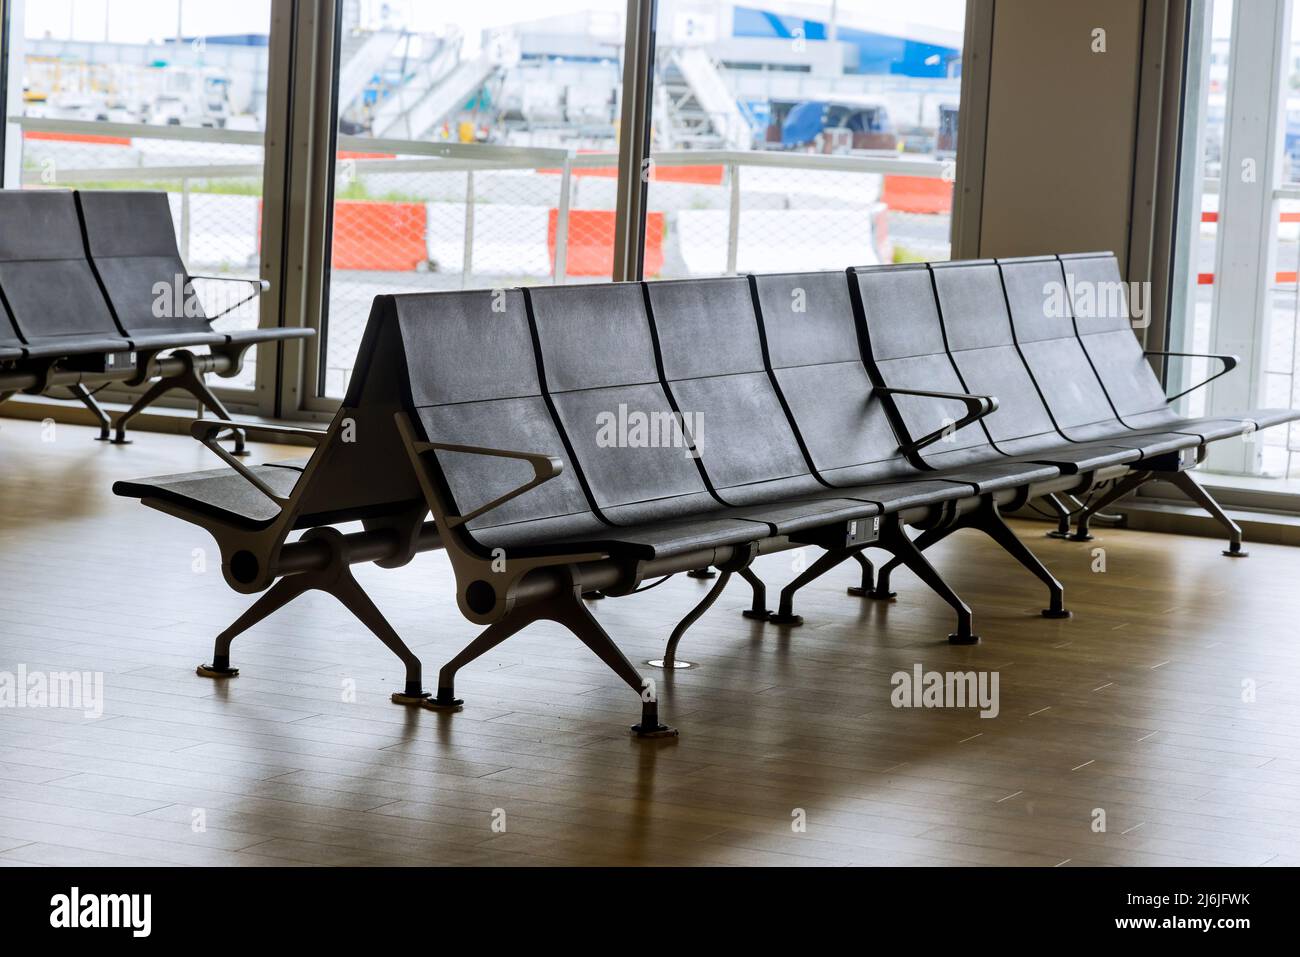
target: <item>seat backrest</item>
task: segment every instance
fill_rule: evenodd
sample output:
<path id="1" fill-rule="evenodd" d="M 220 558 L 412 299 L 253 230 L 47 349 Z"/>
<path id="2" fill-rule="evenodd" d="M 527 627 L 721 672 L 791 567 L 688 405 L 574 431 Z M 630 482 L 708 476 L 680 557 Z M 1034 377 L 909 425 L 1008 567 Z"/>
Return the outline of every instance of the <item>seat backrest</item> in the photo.
<path id="1" fill-rule="evenodd" d="M 1042 399 L 1016 347 L 998 266 L 993 260 L 933 263 L 932 270 L 939 308 L 953 362 L 971 393 L 998 396 L 1000 408 L 982 420 L 994 442 L 1004 447 L 1003 451 L 1016 452 L 1015 443 L 1032 439 L 1061 440 Z"/>
<path id="2" fill-rule="evenodd" d="M 848 270 L 854 289 L 854 305 L 866 339 L 868 359 L 877 371 L 878 381 L 890 388 L 960 393 L 968 392 L 948 354 L 929 269 L 923 264 L 861 267 Z M 959 421 L 968 411 L 964 403 L 919 396 L 890 395 L 907 435 L 914 440 Z M 999 457 L 980 424 L 974 423 L 949 433 L 917 454 L 923 463 L 934 468 Z"/>
<path id="3" fill-rule="evenodd" d="M 780 394 L 810 460 L 822 479 L 838 487 L 913 477 L 919 473 L 900 456 L 899 442 L 880 397 L 875 392 L 864 363 L 848 283 L 843 272 L 750 275 L 749 279 L 759 317 L 769 365 Z"/>
<path id="4" fill-rule="evenodd" d="M 708 480 L 723 501 L 736 505 L 748 505 L 817 492 L 826 488 L 811 472 L 765 366 L 761 342 L 748 281 L 744 277 L 646 283 L 645 287 L 668 392 L 689 427 Z"/>
<path id="5" fill-rule="evenodd" d="M 997 260 L 1002 274 L 1015 336 L 1020 351 L 1059 429 L 1072 438 L 1082 437 L 1076 430 L 1086 426 L 1113 424 L 1119 428 L 1109 401 L 1075 332 L 1061 264 L 1054 256 Z"/>
<path id="6" fill-rule="evenodd" d="M 0 299 L 0 358 L 14 358 L 22 351 L 23 343 L 14 325 L 6 305 Z"/>
<path id="7" fill-rule="evenodd" d="M 695 462 L 690 443 L 660 381 L 642 287 L 638 282 L 589 285 L 535 287 L 525 291 L 540 353 L 543 384 L 598 513 L 619 525 L 667 519 L 718 507 Z"/>
<path id="8" fill-rule="evenodd" d="M 405 355 L 397 325 L 396 305 L 392 296 L 375 297 L 349 383 L 348 392 L 328 430 L 329 434 L 313 454 L 295 519 L 298 528 L 414 511 L 425 513 L 423 493 L 395 425 L 394 415 L 404 408 L 402 382 L 407 375 Z"/>
<path id="9" fill-rule="evenodd" d="M 403 358 L 402 401 L 427 441 L 553 455 L 565 464 L 561 474 L 473 520 L 466 527 L 471 531 L 526 521 L 550 521 L 556 535 L 564 535 L 575 522 L 592 520 L 590 506 L 542 392 L 524 298 L 520 290 L 481 290 L 392 296 L 395 325 Z M 453 509 L 464 515 L 534 478 L 533 466 L 524 460 L 452 451 L 435 453 Z M 365 384 L 358 389 L 364 405 Z"/>
<path id="10" fill-rule="evenodd" d="M 1076 332 L 1116 412 L 1121 418 L 1157 411 L 1168 411 L 1165 392 L 1152 370 L 1134 333 L 1127 292 L 1113 253 L 1068 254 L 1060 257 L 1070 295 Z"/>
<path id="11" fill-rule="evenodd" d="M 59 190 L 0 190 L 0 256 L 0 291 L 15 328 L 25 341 L 61 337 L 121 337 L 122 333 L 115 321 L 86 256 L 81 227 L 73 192 Z"/>
<path id="12" fill-rule="evenodd" d="M 76 200 L 84 223 L 89 254 L 120 324 L 129 335 L 162 332 L 211 332 L 210 325 L 196 296 L 179 253 L 167 194 L 162 192 L 128 191 L 77 191 Z"/>

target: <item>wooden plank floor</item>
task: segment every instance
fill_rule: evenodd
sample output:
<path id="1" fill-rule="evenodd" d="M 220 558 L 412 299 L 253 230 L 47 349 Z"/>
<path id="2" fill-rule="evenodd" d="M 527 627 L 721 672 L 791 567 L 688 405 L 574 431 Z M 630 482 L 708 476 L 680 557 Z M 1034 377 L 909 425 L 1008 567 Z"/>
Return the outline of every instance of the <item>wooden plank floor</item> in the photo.
<path id="1" fill-rule="evenodd" d="M 682 864 L 1294 865 L 1300 862 L 1300 705 L 1293 690 L 1300 679 L 1300 550 L 1254 544 L 1249 560 L 1223 559 L 1217 540 L 1104 530 L 1091 546 L 1045 539 L 1039 523 L 1016 526 L 1066 586 L 1073 621 L 1041 620 L 1042 589 L 988 541 L 968 531 L 934 550 L 933 560 L 975 610 L 980 646 L 949 647 L 950 613 L 907 572 L 897 575 L 898 601 L 884 605 L 847 597 L 855 566 L 843 566 L 801 594 L 805 626 L 789 630 L 742 620 L 749 590 L 738 580 L 682 643 L 682 654 L 700 667 L 659 678 L 662 714 L 682 731 L 676 742 L 636 742 L 625 733 L 638 711 L 636 698 L 581 645 L 556 627 L 535 626 L 463 671 L 457 684 L 467 708 L 454 716 L 407 710 L 386 701 L 402 677 L 399 663 L 328 597 L 311 594 L 235 642 L 239 679 L 219 684 L 193 675 L 213 639 L 249 602 L 223 585 L 213 544 L 200 530 L 110 494 L 113 479 L 218 466 L 216 459 L 185 437 L 142 434 L 126 449 L 95 443 L 88 429 L 0 420 L 0 672 L 102 671 L 106 690 L 102 717 L 53 708 L 0 708 L 0 863 L 7 865 Z M 357 574 L 433 675 L 475 632 L 456 612 L 446 557 L 431 553 L 396 572 L 364 567 Z M 707 587 L 680 576 L 651 592 L 592 606 L 633 661 L 657 657 L 670 629 Z M 996 670 L 1000 681 L 1000 716 L 982 720 L 974 710 L 892 708 L 890 676 L 920 663 L 927 670 Z M 792 551 L 759 560 L 758 570 L 773 592 L 794 575 Z M 253 461 L 285 452 L 259 446 Z"/>

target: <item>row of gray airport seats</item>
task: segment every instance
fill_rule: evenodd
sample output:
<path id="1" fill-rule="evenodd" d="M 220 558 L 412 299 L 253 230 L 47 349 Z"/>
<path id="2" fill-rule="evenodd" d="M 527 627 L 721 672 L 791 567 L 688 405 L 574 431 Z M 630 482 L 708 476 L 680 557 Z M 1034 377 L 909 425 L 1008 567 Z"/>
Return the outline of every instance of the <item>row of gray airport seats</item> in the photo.
<path id="1" fill-rule="evenodd" d="M 57 387 L 67 388 L 92 411 L 100 425 L 100 439 L 125 443 L 128 422 L 172 388 L 187 391 L 206 409 L 225 420 L 231 416 L 203 379 L 208 372 L 231 378 L 240 372 L 247 350 L 258 343 L 308 337 L 313 330 L 286 327 L 217 332 L 211 321 L 259 295 L 268 285 L 262 280 L 191 276 L 181 259 L 166 193 L 138 191 L 0 190 L 0 349 L 0 403 L 17 392 L 40 394 Z M 251 286 L 246 296 L 212 317 L 206 315 L 192 285 L 195 279 L 227 281 Z M 87 386 L 116 382 L 141 385 L 153 383 L 114 424 Z M 243 448 L 243 433 L 236 433 L 237 452 Z"/>
<path id="2" fill-rule="evenodd" d="M 216 443 L 229 423 L 195 422 L 194 434 L 231 468 L 118 483 L 114 490 L 210 530 L 221 547 L 226 581 L 240 593 L 265 593 L 219 637 L 205 677 L 229 677 L 232 639 L 310 588 L 333 593 L 406 662 L 406 684 L 397 702 L 455 711 L 457 671 L 529 624 L 542 619 L 563 623 L 642 697 L 639 736 L 674 734 L 659 718 L 656 692 L 602 628 L 583 598 L 630 595 L 670 574 L 717 569 L 717 581 L 668 638 L 663 664 L 673 666 L 678 641 L 737 573 L 754 589 L 748 617 L 795 625 L 793 598 L 798 588 L 849 558 L 862 563 L 860 595 L 887 600 L 891 567 L 903 563 L 957 614 L 950 642 L 977 642 L 970 608 L 928 562 L 922 550 L 960 527 L 984 530 L 1048 587 L 1047 617 L 1068 617 L 1061 586 L 1005 524 L 1001 513 L 1036 498 L 1106 488 L 1080 517 L 1079 528 L 1116 493 L 1160 476 L 1210 501 L 1188 473 L 1208 442 L 1300 417 L 1290 410 L 1249 410 L 1231 418 L 1191 419 L 1173 413 L 1124 316 L 1049 315 L 1050 290 L 1120 279 L 1113 256 L 1093 255 L 852 269 L 848 271 L 376 297 L 345 401 L 327 430 L 254 427 L 268 434 L 292 432 L 316 444 L 307 462 L 245 466 Z M 462 615 L 486 629 L 441 669 L 435 695 L 424 693 L 420 663 L 355 581 L 349 566 L 363 561 L 397 568 L 432 547 L 447 550 Z M 824 550 L 783 592 L 775 614 L 751 565 L 758 555 L 803 546 Z M 877 579 L 862 553 L 874 546 L 892 555 Z M 1241 554 L 1240 533 L 1233 525 L 1230 552 Z"/>

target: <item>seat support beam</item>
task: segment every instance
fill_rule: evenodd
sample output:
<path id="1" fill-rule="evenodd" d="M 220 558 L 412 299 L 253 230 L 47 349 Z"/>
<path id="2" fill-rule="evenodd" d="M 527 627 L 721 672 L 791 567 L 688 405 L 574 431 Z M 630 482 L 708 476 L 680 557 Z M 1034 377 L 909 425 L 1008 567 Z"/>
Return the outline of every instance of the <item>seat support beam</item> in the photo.
<path id="1" fill-rule="evenodd" d="M 1225 556 L 1237 558 L 1247 557 L 1249 553 L 1243 546 L 1243 534 L 1240 526 L 1229 517 L 1219 504 L 1200 483 L 1191 472 L 1183 470 L 1159 471 L 1142 470 L 1134 472 L 1122 479 L 1079 513 L 1075 530 L 1068 538 L 1075 541 L 1090 541 L 1094 539 L 1089 530 L 1089 522 L 1098 512 L 1153 480 L 1164 480 L 1175 486 L 1193 502 L 1210 514 L 1228 532 L 1229 546 L 1222 552 Z"/>
<path id="2" fill-rule="evenodd" d="M 793 599 L 796 592 L 850 558 L 855 558 L 868 547 L 879 547 L 893 554 L 891 565 L 903 564 L 911 570 L 958 612 L 958 628 L 948 636 L 953 644 L 968 644 L 980 641 L 973 629 L 973 618 L 969 608 L 922 555 L 923 542 L 937 540 L 947 533 L 941 529 L 927 529 L 915 542 L 906 535 L 901 517 L 893 513 L 882 520 L 879 539 L 872 543 L 845 548 L 829 549 L 782 590 L 778 612 L 769 617 L 773 623 L 793 626 L 802 624 L 803 618 L 793 612 Z M 863 568 L 862 588 L 870 588 L 865 593 L 874 598 L 894 597 L 888 590 L 888 566 L 881 571 L 879 580 L 871 587 L 872 564 L 864 558 L 859 560 Z"/>
<path id="3" fill-rule="evenodd" d="M 1058 495 L 1053 493 L 1043 496 L 1043 498 L 1056 515 L 1058 524 L 1055 531 L 1047 533 L 1048 537 L 1065 538 L 1070 535 L 1070 523 L 1071 513 L 1067 506 L 1063 503 Z"/>
<path id="4" fill-rule="evenodd" d="M 921 552 L 960 529 L 975 529 L 985 533 L 1049 588 L 1049 606 L 1041 611 L 1043 618 L 1069 618 L 1071 613 L 1064 606 L 1062 585 L 1007 525 L 1000 511 L 991 498 L 985 497 L 977 508 L 961 515 L 947 525 L 925 530 L 912 543 Z M 888 589 L 892 571 L 902 562 L 896 557 L 881 569 L 877 581 L 877 592 L 871 597 L 884 598 L 893 597 L 894 593 Z"/>
<path id="5" fill-rule="evenodd" d="M 1190 472 L 1183 471 L 1175 473 L 1157 476 L 1171 482 L 1190 499 L 1207 511 L 1211 516 L 1229 531 L 1229 547 L 1223 551 L 1224 555 L 1231 557 L 1246 557 L 1249 553 L 1242 545 L 1242 529 L 1224 511 L 1218 503 Z"/>
<path id="6" fill-rule="evenodd" d="M 891 553 L 956 611 L 958 618 L 958 629 L 947 637 L 951 644 L 975 644 L 980 640 L 973 630 L 973 617 L 970 609 L 928 561 L 914 542 L 907 536 L 902 522 L 895 516 L 890 516 L 882 523 L 880 545 Z"/>
<path id="7" fill-rule="evenodd" d="M 343 534 L 330 526 L 321 526 L 307 532 L 303 540 L 320 541 L 330 546 L 335 558 L 323 568 L 282 577 L 236 620 L 216 638 L 212 663 L 198 666 L 196 673 L 203 677 L 224 678 L 238 676 L 239 670 L 230 666 L 230 648 L 234 639 L 307 591 L 318 590 L 331 594 L 403 661 L 406 671 L 404 691 L 391 695 L 395 704 L 419 704 L 429 697 L 422 687 L 422 665 L 353 576 L 343 549 Z"/>
<path id="8" fill-rule="evenodd" d="M 765 584 L 749 566 L 740 569 L 738 573 L 751 587 L 752 593 L 751 607 L 742 611 L 742 616 L 746 618 L 763 621 L 767 621 L 771 614 L 770 610 L 766 606 L 766 589 Z"/>
<path id="9" fill-rule="evenodd" d="M 641 675 L 614 642 L 583 602 L 581 585 L 571 582 L 571 586 L 549 597 L 515 607 L 503 618 L 490 625 L 440 670 L 437 697 L 424 702 L 426 707 L 440 711 L 460 711 L 464 700 L 455 697 L 455 678 L 459 670 L 536 621 L 550 620 L 566 627 L 641 697 L 642 705 L 641 721 L 630 729 L 639 738 L 675 737 L 678 731 L 659 722 L 655 682 Z M 725 573 L 720 580 L 725 583 Z"/>
<path id="10" fill-rule="evenodd" d="M 1076 521 L 1075 531 L 1068 537 L 1074 541 L 1090 541 L 1094 538 L 1089 531 L 1089 524 L 1092 517 L 1106 507 L 1131 493 L 1154 477 L 1154 473 L 1147 471 L 1136 471 L 1117 481 L 1113 486 L 1094 501 L 1090 503 L 1080 512 Z"/>
<path id="11" fill-rule="evenodd" d="M 852 557 L 861 566 L 861 575 L 860 584 L 856 586 L 848 586 L 847 593 L 852 596 L 861 597 L 869 595 L 874 589 L 874 566 L 861 550 L 853 553 Z"/>
<path id="12" fill-rule="evenodd" d="M 128 423 L 165 394 L 174 389 L 181 389 L 193 396 L 202 408 L 206 408 L 219 418 L 228 421 L 234 421 L 225 405 L 211 390 L 203 379 L 204 372 L 200 370 L 193 354 L 183 350 L 174 353 L 170 358 L 181 360 L 179 370 L 156 381 L 136 400 L 128 410 L 120 415 L 113 426 L 115 435 L 111 441 L 115 444 L 130 444 L 125 434 Z M 234 430 L 235 445 L 232 454 L 240 456 L 248 454 L 245 444 L 246 439 L 243 430 Z"/>
<path id="13" fill-rule="evenodd" d="M 83 383 L 78 382 L 68 386 L 70 392 L 88 408 L 95 417 L 100 427 L 100 433 L 97 439 L 101 441 L 106 441 L 110 439 L 111 434 L 110 430 L 111 420 L 108 414 L 96 399 L 94 394 L 89 391 Z"/>
<path id="14" fill-rule="evenodd" d="M 769 620 L 774 624 L 796 626 L 803 624 L 803 618 L 793 612 L 793 601 L 795 593 L 801 588 L 822 576 L 850 558 L 857 551 L 861 551 L 866 545 L 849 548 L 828 549 L 794 579 L 783 588 L 780 594 L 778 611 L 770 616 Z"/>

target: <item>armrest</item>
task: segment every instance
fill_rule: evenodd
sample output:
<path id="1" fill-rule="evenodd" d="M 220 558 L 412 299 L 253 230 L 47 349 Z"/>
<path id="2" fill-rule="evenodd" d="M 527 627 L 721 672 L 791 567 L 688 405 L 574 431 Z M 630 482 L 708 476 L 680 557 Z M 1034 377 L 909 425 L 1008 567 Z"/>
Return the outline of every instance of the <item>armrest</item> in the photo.
<path id="1" fill-rule="evenodd" d="M 1223 368 L 1213 375 L 1199 383 L 1188 388 L 1167 399 L 1167 403 L 1173 403 L 1178 399 L 1202 387 L 1233 370 L 1239 363 L 1239 357 L 1231 354 L 1208 354 L 1147 350 L 1142 354 L 1149 356 L 1217 359 L 1223 363 Z"/>
<path id="2" fill-rule="evenodd" d="M 260 291 L 268 291 L 271 287 L 271 283 L 267 280 L 258 278 L 253 279 L 242 277 L 224 276 L 196 275 L 192 274 L 188 278 L 209 281 L 239 282 L 251 284 L 258 286 Z"/>
<path id="3" fill-rule="evenodd" d="M 268 291 L 271 287 L 270 281 L 262 279 L 250 279 L 241 277 L 225 276 L 191 275 L 187 278 L 208 281 L 237 282 L 250 284 L 255 286 L 256 290 L 249 295 L 216 314 L 208 317 L 209 320 L 214 320 L 222 317 L 242 305 L 256 298 L 262 293 Z"/>
<path id="4" fill-rule="evenodd" d="M 245 465 L 217 443 L 217 437 L 224 431 L 238 429 L 247 433 L 260 434 L 289 435 L 311 438 L 316 445 L 329 434 L 327 430 L 319 430 L 288 426 L 238 423 L 214 419 L 198 419 L 191 423 L 190 430 L 192 436 L 217 455 L 260 492 L 283 509 L 289 500 L 279 496 Z"/>
<path id="5" fill-rule="evenodd" d="M 900 445 L 900 449 L 906 454 L 918 452 L 944 437 L 990 414 L 998 408 L 997 397 L 955 393 L 898 388 L 880 387 L 874 391 L 888 395 L 907 395 L 963 402 L 967 409 L 967 413 L 953 424 L 942 427 L 912 442 Z"/>
<path id="6" fill-rule="evenodd" d="M 418 454 L 434 451 L 443 451 L 492 456 L 527 461 L 534 467 L 534 478 L 464 515 L 447 515 L 443 517 L 447 528 L 453 528 L 462 525 L 511 500 L 531 489 L 562 474 L 563 462 L 558 457 L 543 453 L 522 452 L 486 447 L 434 442 L 412 441 L 410 446 Z"/>

